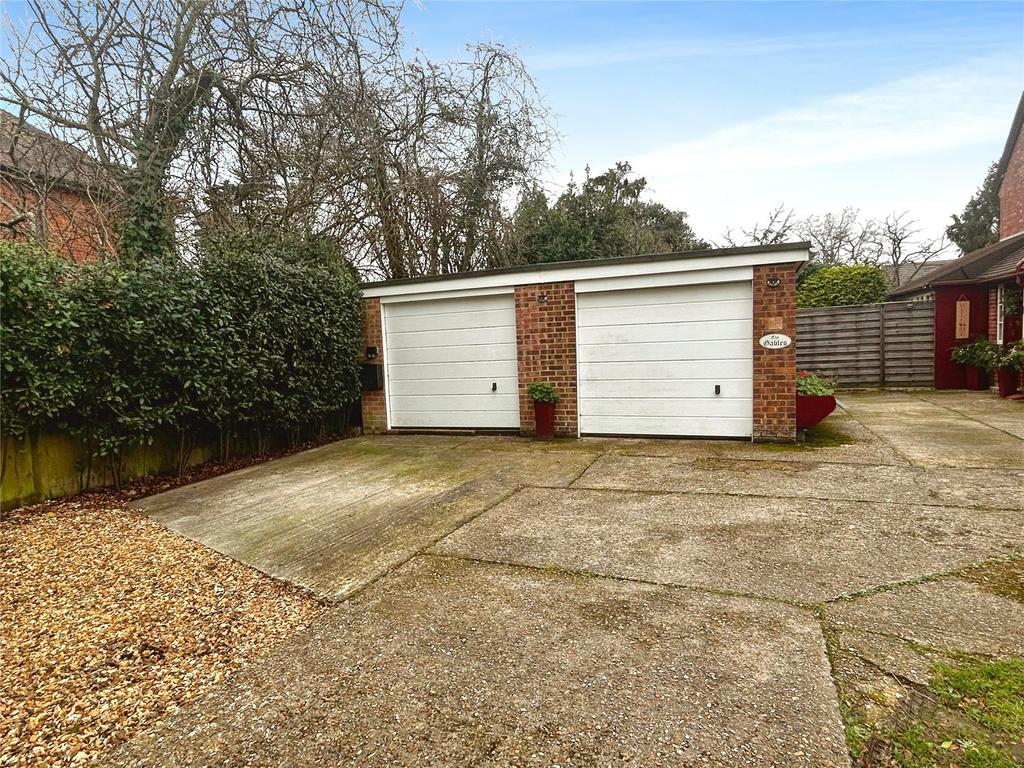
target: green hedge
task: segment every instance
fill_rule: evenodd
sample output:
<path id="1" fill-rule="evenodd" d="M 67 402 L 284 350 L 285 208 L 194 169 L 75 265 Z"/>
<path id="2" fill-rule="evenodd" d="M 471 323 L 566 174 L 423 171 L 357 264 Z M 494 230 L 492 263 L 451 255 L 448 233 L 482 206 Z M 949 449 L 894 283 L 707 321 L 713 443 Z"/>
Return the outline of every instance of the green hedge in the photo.
<path id="1" fill-rule="evenodd" d="M 885 274 L 880 268 L 868 266 L 836 266 L 817 269 L 802 279 L 797 288 L 796 297 L 797 307 L 822 307 L 846 305 L 877 303 L 884 300 L 889 290 Z"/>
<path id="2" fill-rule="evenodd" d="M 150 442 L 158 431 L 170 428 L 181 432 L 183 456 L 197 435 L 218 432 L 227 451 L 232 435 L 242 434 L 261 451 L 270 435 L 320 424 L 342 412 L 359 396 L 358 370 L 362 341 L 362 311 L 356 280 L 337 255 L 318 244 L 268 239 L 208 242 L 195 261 L 153 260 L 131 265 L 108 261 L 82 265 L 70 264 L 29 245 L 0 244 L 0 331 L 3 335 L 0 410 L 5 433 L 18 438 L 33 430 L 65 430 L 83 439 L 94 456 L 116 457 L 129 445 Z"/>

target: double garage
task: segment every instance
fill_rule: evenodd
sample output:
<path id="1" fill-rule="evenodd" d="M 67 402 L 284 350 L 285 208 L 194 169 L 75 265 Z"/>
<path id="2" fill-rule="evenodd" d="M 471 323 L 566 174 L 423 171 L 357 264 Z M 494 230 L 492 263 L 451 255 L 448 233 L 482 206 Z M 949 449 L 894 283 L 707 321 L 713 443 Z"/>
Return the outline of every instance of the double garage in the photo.
<path id="1" fill-rule="evenodd" d="M 757 343 L 765 334 L 793 336 L 795 273 L 809 255 L 806 243 L 605 260 L 588 260 L 365 285 L 367 365 L 379 367 L 380 388 L 364 392 L 364 428 L 370 431 L 404 430 L 488 430 L 531 433 L 533 408 L 524 390 L 533 381 L 551 381 L 560 393 L 558 431 L 564 435 L 632 435 L 766 439 L 793 439 L 796 417 L 788 415 L 787 400 L 794 400 L 794 346 L 766 348 Z"/>

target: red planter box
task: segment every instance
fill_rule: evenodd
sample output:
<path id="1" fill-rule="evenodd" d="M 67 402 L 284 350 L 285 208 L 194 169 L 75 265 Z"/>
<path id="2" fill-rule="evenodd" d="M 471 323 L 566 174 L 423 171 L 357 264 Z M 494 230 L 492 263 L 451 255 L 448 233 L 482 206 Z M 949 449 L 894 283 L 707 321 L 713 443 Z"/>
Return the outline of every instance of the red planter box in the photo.
<path id="1" fill-rule="evenodd" d="M 1006 398 L 1018 391 L 1020 376 L 1020 372 L 1009 368 L 997 368 L 997 383 L 999 396 Z"/>
<path id="2" fill-rule="evenodd" d="M 555 410 L 555 404 L 534 401 L 536 436 L 538 440 L 551 440 L 554 436 Z"/>
<path id="3" fill-rule="evenodd" d="M 966 389 L 972 391 L 980 391 L 988 389 L 989 385 L 987 376 L 985 370 L 971 365 L 965 366 L 965 377 Z"/>
<path id="4" fill-rule="evenodd" d="M 796 419 L 798 428 L 807 429 L 815 426 L 832 413 L 836 406 L 835 396 L 831 395 L 805 395 L 797 393 Z"/>

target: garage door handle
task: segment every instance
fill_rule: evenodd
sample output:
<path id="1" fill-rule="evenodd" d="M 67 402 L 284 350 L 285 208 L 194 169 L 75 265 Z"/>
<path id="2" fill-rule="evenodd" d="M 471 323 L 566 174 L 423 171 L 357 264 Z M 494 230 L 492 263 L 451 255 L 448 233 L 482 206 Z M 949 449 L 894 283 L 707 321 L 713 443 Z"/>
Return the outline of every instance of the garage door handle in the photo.
<path id="1" fill-rule="evenodd" d="M 714 391 L 715 395 L 720 395 L 721 393 L 721 386 L 716 384 L 715 386 L 715 390 Z"/>
<path id="2" fill-rule="evenodd" d="M 491 390 L 492 392 L 496 392 L 497 390 L 497 386 L 496 382 L 492 382 Z"/>

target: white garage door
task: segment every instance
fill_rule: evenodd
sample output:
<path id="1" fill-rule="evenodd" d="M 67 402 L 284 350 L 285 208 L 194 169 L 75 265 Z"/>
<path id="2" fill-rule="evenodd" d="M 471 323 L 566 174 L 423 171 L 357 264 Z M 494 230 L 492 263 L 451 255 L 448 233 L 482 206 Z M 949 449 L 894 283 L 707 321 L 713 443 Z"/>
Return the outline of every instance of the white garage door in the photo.
<path id="1" fill-rule="evenodd" d="M 519 412 L 514 300 L 510 294 L 383 304 L 384 340 L 390 421 L 391 427 L 458 428 L 519 428 Z"/>
<path id="2" fill-rule="evenodd" d="M 577 295 L 580 430 L 584 433 L 735 437 L 752 436 L 752 287 L 749 281 L 586 293 Z"/>

